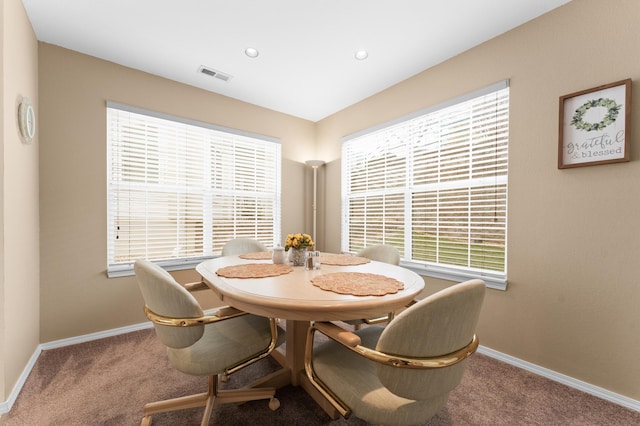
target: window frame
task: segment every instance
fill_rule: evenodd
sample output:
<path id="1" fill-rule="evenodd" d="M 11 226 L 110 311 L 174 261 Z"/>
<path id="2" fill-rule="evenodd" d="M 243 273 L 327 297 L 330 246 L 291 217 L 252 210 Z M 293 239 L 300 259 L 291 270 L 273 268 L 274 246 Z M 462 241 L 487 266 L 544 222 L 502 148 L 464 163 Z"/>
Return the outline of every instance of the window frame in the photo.
<path id="1" fill-rule="evenodd" d="M 168 126 L 182 127 L 187 126 L 185 132 L 195 128 L 200 132 L 207 132 L 209 139 L 205 148 L 209 154 L 218 146 L 218 151 L 223 151 L 222 138 L 227 143 L 246 147 L 254 140 L 260 142 L 264 150 L 269 150 L 269 154 L 262 166 L 262 171 L 269 169 L 269 179 L 259 183 L 269 184 L 269 191 L 262 193 L 256 189 L 254 196 L 257 203 L 263 199 L 274 213 L 271 219 L 272 227 L 273 241 L 255 235 L 246 235 L 246 230 L 237 230 L 238 219 L 234 218 L 230 238 L 250 237 L 258 239 L 266 245 L 275 244 L 281 238 L 281 178 L 282 174 L 281 143 L 279 139 L 158 112 L 107 100 L 105 109 L 106 125 L 107 187 L 107 274 L 108 278 L 133 275 L 133 258 L 123 262 L 116 262 L 115 236 L 116 232 L 115 227 L 116 219 L 114 195 L 125 180 L 113 178 L 118 174 L 114 169 L 112 152 L 113 148 L 111 123 L 110 118 L 111 110 L 142 115 L 152 120 L 163 120 L 168 122 Z M 219 256 L 220 242 L 215 243 L 212 231 L 215 222 L 214 211 L 216 207 L 212 201 L 216 196 L 221 198 L 230 194 L 238 197 L 251 191 L 229 188 L 212 180 L 209 187 L 203 179 L 198 192 L 197 187 L 187 184 L 176 191 L 187 195 L 193 193 L 200 197 L 203 209 L 201 218 L 202 224 L 201 235 L 194 231 L 201 240 L 202 255 L 158 259 L 150 258 L 168 271 L 177 270 L 192 269 L 203 261 Z M 147 192 L 162 190 L 163 185 L 157 182 L 146 182 L 135 186 Z M 205 174 L 207 180 L 214 179 L 215 159 L 212 153 L 211 159 L 205 164 L 210 174 Z M 273 159 L 276 163 L 269 165 L 268 160 Z M 186 145 L 192 141 L 180 141 Z M 174 192 L 166 190 L 167 195 Z M 141 165 L 141 169 L 149 170 Z M 189 165 L 183 165 L 187 170 Z"/>
<path id="2" fill-rule="evenodd" d="M 381 124 L 355 133 L 342 138 L 342 207 L 341 216 L 342 232 L 341 249 L 346 252 L 355 250 L 350 250 L 349 209 L 350 205 L 349 182 L 349 159 L 345 151 L 348 144 L 366 136 L 374 137 L 378 133 L 411 121 L 462 103 L 509 88 L 509 80 L 504 80 L 480 89 Z M 489 287 L 506 291 L 507 285 L 507 216 L 508 192 L 508 153 L 509 137 L 507 128 L 506 144 L 507 156 L 506 174 L 500 177 L 501 185 L 504 185 L 504 268 L 503 272 L 437 263 L 419 260 L 401 258 L 401 265 L 425 276 L 455 281 L 463 281 L 475 278 L 483 279 Z M 403 198 L 401 209 L 404 213 L 404 229 L 402 239 L 402 246 L 398 245 L 398 249 L 403 249 L 404 253 L 411 253 L 412 237 L 404 238 L 413 228 L 412 196 L 416 193 L 414 189 L 416 185 L 410 180 L 413 175 L 411 171 L 415 165 L 415 160 L 412 164 L 405 165 L 403 170 L 407 171 L 404 184 L 392 189 L 380 188 L 380 195 L 401 194 Z M 377 241 L 370 243 L 394 243 L 394 241 Z M 507 106 L 507 125 L 508 127 L 509 108 Z M 467 247 L 471 248 L 472 243 L 468 240 Z M 443 186 L 438 187 L 439 192 L 443 190 Z M 402 141 L 399 143 L 407 146 L 406 142 Z M 411 148 L 405 148 L 405 152 L 409 152 Z M 372 195 L 362 195 L 363 199 Z M 365 231 L 364 238 L 368 237 Z M 379 192 L 371 190 L 370 193 Z"/>

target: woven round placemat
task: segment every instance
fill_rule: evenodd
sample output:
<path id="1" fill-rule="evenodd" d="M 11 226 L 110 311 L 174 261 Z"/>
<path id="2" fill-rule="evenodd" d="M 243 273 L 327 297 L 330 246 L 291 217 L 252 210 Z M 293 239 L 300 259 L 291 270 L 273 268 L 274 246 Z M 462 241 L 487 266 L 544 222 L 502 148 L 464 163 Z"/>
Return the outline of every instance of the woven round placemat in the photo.
<path id="1" fill-rule="evenodd" d="M 255 252 L 251 253 L 247 253 L 241 254 L 238 256 L 242 259 L 251 260 L 268 260 L 272 259 L 272 253 L 270 252 Z"/>
<path id="2" fill-rule="evenodd" d="M 216 271 L 216 274 L 228 278 L 260 278 L 283 275 L 289 273 L 293 270 L 292 266 L 281 264 L 252 263 L 250 264 L 234 265 L 221 268 Z"/>
<path id="3" fill-rule="evenodd" d="M 365 264 L 370 262 L 371 260 L 363 257 L 344 254 L 322 253 L 320 255 L 320 260 L 321 264 L 341 266 L 345 266 Z"/>
<path id="4" fill-rule="evenodd" d="M 355 272 L 337 272 L 314 277 L 311 281 L 313 285 L 325 290 L 341 294 L 348 294 L 358 296 L 379 296 L 396 293 L 404 288 L 404 284 L 396 279 L 376 274 Z"/>

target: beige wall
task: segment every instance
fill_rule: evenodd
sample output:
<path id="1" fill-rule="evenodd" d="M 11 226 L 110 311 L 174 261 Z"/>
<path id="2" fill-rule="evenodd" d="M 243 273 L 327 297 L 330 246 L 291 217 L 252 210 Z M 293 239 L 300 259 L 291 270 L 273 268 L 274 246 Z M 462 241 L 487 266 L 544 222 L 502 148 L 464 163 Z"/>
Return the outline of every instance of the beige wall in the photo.
<path id="1" fill-rule="evenodd" d="M 110 100 L 281 138 L 283 145 L 283 233 L 310 231 L 310 210 L 298 211 L 300 196 L 309 201 L 312 175 L 303 161 L 321 158 L 329 163 L 319 172 L 319 248 L 332 252 L 340 247 L 340 137 L 509 77 L 511 81 L 511 114 L 508 291 L 489 290 L 478 333 L 485 346 L 640 401 L 638 353 L 640 349 L 640 292 L 637 267 L 640 203 L 635 195 L 640 169 L 637 142 L 640 123 L 640 107 L 632 115 L 632 162 L 560 171 L 556 168 L 558 96 L 621 79 L 640 77 L 638 16 L 640 4 L 637 0 L 575 0 L 561 8 L 315 124 L 42 43 L 37 45 L 19 0 L 2 0 L 0 33 L 2 142 L 0 172 L 0 237 L 4 237 L 0 250 L 0 360 L 3 397 L 11 390 L 37 344 L 143 322 L 142 301 L 133 278 L 105 278 L 106 238 L 105 101 Z M 38 113 L 38 140 L 31 146 L 20 145 L 14 121 L 18 94 L 32 97 Z M 435 291 L 452 283 L 427 278 L 427 292 Z M 176 274 L 181 281 L 195 279 L 192 271 Z M 206 307 L 218 303 L 212 296 L 200 296 Z M 19 312 L 21 327 L 8 328 Z M 38 148 L 40 153 L 38 207 Z M 38 268 L 38 243 L 40 247 L 40 272 Z"/>
<path id="2" fill-rule="evenodd" d="M 319 157 L 332 162 L 327 169 L 327 228 L 339 228 L 339 175 L 340 137 L 504 79 L 510 79 L 510 154 L 508 220 L 508 291 L 488 290 L 478 334 L 482 345 L 640 401 L 640 274 L 638 258 L 640 254 L 640 147 L 637 142 L 640 135 L 640 60 L 640 2 L 636 0 L 574 0 L 569 4 L 412 78 L 318 123 Z M 558 114 L 560 96 L 626 78 L 634 79 L 631 141 L 631 162 L 563 170 L 557 170 Z M 427 278 L 427 291 L 432 292 L 452 283 Z M 327 233 L 327 243 L 330 249 L 340 249 L 338 234 Z"/>
<path id="3" fill-rule="evenodd" d="M 0 171 L 0 217 L 2 221 L 0 227 L 0 276 L 0 333 L 2 377 L 0 396 L 6 396 L 13 388 L 16 382 L 39 343 L 39 249 L 38 164 L 39 128 L 36 133 L 36 140 L 30 145 L 22 144 L 20 136 L 17 115 L 18 107 L 23 97 L 30 98 L 38 116 L 37 42 L 21 2 L 17 0 L 3 0 L 0 7 L 2 68 L 0 68 L 2 109 L 2 147 Z"/>
<path id="4" fill-rule="evenodd" d="M 105 102 L 109 100 L 183 117 L 279 138 L 282 142 L 283 166 L 283 233 L 308 231 L 309 222 L 305 216 L 285 207 L 296 205 L 297 194 L 303 193 L 306 153 L 314 150 L 314 124 L 310 122 L 248 104 L 54 46 L 41 43 L 39 49 L 39 69 L 41 121 L 41 262 L 41 341 L 45 342 L 143 322 L 142 300 L 134 277 L 107 279 L 106 274 L 106 119 Z M 211 296 L 200 295 L 206 308 L 218 302 Z M 180 280 L 187 281 L 196 278 L 192 272 L 177 273 Z"/>

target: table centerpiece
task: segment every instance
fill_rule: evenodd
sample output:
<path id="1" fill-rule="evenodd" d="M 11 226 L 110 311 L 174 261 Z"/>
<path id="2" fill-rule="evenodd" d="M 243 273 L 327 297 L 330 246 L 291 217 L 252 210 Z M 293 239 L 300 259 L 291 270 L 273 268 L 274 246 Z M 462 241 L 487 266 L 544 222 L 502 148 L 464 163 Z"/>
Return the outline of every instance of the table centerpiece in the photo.
<path id="1" fill-rule="evenodd" d="M 293 266 L 304 266 L 306 259 L 307 248 L 315 246 L 310 234 L 298 233 L 296 234 L 288 234 L 285 243 L 285 251 L 289 252 L 289 259 L 292 263 Z"/>

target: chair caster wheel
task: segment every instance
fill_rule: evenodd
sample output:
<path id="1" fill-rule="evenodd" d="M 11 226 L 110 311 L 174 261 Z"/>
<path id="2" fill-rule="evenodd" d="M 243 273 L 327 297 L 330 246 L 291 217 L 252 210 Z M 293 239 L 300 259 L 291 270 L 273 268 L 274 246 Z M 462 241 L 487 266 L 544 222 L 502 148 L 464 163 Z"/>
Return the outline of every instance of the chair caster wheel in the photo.
<path id="1" fill-rule="evenodd" d="M 152 422 L 151 416 L 146 416 L 142 419 L 141 424 L 141 426 L 150 426 Z"/>
<path id="2" fill-rule="evenodd" d="M 273 397 L 275 398 L 271 398 L 269 402 L 269 407 L 272 411 L 276 411 L 280 406 L 280 402 L 277 398 Z"/>
<path id="3" fill-rule="evenodd" d="M 229 380 L 229 376 L 225 373 L 220 376 L 220 381 L 224 383 L 227 383 Z"/>

